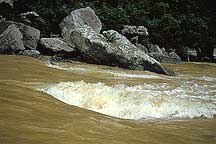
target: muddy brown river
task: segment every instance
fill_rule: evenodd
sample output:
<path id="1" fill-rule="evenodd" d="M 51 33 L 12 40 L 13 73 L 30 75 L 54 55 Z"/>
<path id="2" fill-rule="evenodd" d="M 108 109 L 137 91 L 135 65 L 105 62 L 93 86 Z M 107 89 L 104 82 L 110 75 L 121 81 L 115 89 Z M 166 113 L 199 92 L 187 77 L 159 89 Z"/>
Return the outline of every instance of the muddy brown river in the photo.
<path id="1" fill-rule="evenodd" d="M 6 56 L 0 55 L 0 144 L 108 144 L 216 144 L 216 64 L 208 63 L 187 63 L 176 65 L 164 65 L 177 73 L 177 77 L 171 77 L 152 73 L 145 71 L 134 71 L 105 66 L 93 65 L 76 62 L 72 63 L 52 63 L 22 56 Z"/>

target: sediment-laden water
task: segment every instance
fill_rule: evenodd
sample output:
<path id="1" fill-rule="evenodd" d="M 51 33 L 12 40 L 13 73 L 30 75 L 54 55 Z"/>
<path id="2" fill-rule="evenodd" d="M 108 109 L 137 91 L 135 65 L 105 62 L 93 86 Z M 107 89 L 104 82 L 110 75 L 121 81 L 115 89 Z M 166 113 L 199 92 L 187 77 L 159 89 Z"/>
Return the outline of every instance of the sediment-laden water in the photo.
<path id="1" fill-rule="evenodd" d="M 87 144 L 91 143 L 142 144 L 147 144 L 151 143 L 156 144 L 201 144 L 205 143 L 212 144 L 216 143 L 216 65 L 209 63 L 188 63 L 177 65 L 165 65 L 176 72 L 178 76 L 172 77 L 141 71 L 133 71 L 117 68 L 79 63 L 51 63 L 27 57 L 17 56 L 0 56 L 0 142 L 5 144 L 10 143 L 66 143 Z"/>

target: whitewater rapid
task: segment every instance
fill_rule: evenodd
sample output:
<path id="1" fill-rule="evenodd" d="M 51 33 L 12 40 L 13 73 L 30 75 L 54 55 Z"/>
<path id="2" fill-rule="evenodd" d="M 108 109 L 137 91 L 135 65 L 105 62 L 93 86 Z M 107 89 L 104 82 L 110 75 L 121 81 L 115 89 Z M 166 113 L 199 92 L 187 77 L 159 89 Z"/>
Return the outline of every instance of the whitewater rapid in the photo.
<path id="1" fill-rule="evenodd" d="M 200 77 L 194 77 L 187 75 L 181 75 L 174 78 L 173 77 L 167 78 L 169 80 L 176 81 L 177 79 L 181 79 L 181 81 L 174 85 L 167 83 L 153 83 L 149 84 L 145 83 L 141 85 L 130 86 L 122 84 L 107 85 L 101 82 L 93 83 L 88 83 L 83 80 L 71 82 L 63 82 L 52 84 L 40 90 L 48 94 L 65 103 L 83 108 L 118 118 L 139 120 L 140 119 L 170 119 L 195 118 L 199 117 L 212 118 L 216 115 L 216 91 L 215 78 L 206 76 Z M 166 79 L 164 76 L 141 74 L 131 74 L 124 72 L 119 72 L 108 70 L 96 69 L 101 73 L 108 73 L 120 79 L 134 78 L 145 79 L 151 79 L 155 78 L 160 79 Z M 49 67 L 65 70 L 83 72 L 95 70 L 95 68 L 73 67 L 64 67 L 48 64 Z M 206 84 L 200 83 L 198 81 L 205 81 Z"/>

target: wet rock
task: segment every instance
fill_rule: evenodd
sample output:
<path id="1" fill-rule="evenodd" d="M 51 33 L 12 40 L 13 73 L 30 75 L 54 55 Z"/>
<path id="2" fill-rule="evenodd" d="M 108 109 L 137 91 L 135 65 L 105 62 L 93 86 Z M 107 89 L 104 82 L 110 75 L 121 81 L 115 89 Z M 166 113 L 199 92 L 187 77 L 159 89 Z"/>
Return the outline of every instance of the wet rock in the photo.
<path id="1" fill-rule="evenodd" d="M 62 59 L 67 55 L 68 55 L 67 58 L 73 57 L 77 55 L 78 55 L 79 52 L 77 51 L 75 47 L 71 47 L 65 43 L 62 39 L 58 38 L 41 38 L 40 40 L 38 49 L 42 54 L 47 55 L 52 55 L 61 54 Z"/>
<path id="2" fill-rule="evenodd" d="M 83 26 L 82 28 L 77 28 L 72 31 L 71 36 L 71 40 L 77 47 L 82 53 L 83 55 L 89 59 L 91 59 L 94 63 L 110 65 L 115 65 L 121 67 L 130 69 L 147 70 L 163 74 L 172 75 L 166 69 L 161 66 L 159 62 L 147 55 L 144 51 L 144 50 L 139 49 L 123 36 L 117 32 L 113 30 L 105 31 L 104 30 L 103 35 L 96 33 L 91 27 L 87 26 Z"/>
<path id="3" fill-rule="evenodd" d="M 166 55 L 162 54 L 162 55 L 159 53 L 149 53 L 149 57 L 150 56 L 155 59 L 161 63 L 174 64 L 178 64 L 182 62 L 181 58 L 174 52 L 169 53 L 171 54 Z"/>
<path id="4" fill-rule="evenodd" d="M 71 52 L 75 51 L 75 48 L 69 46 L 60 38 L 41 38 L 40 41 L 40 45 L 45 49 L 52 51 L 53 53 L 57 53 L 63 51 L 67 52 Z"/>
<path id="5" fill-rule="evenodd" d="M 32 57 L 37 58 L 39 58 L 41 56 L 39 51 L 35 50 L 23 50 L 19 52 L 18 55 L 23 55 Z"/>
<path id="6" fill-rule="evenodd" d="M 59 25 L 62 31 L 62 36 L 67 43 L 71 46 L 73 47 L 73 43 L 71 43 L 70 38 L 71 31 L 76 28 L 79 28 L 83 26 L 83 25 L 87 25 L 91 27 L 96 33 L 100 33 L 100 32 L 102 28 L 102 24 L 100 20 L 93 10 L 89 7 L 85 7 L 87 8 L 76 9 L 78 10 L 73 11 L 65 18 L 63 20 Z"/>
<path id="7" fill-rule="evenodd" d="M 162 48 L 162 49 L 157 45 L 150 44 L 149 46 L 148 53 L 149 51 L 148 55 L 152 57 L 161 63 L 177 64 L 181 63 L 181 58 L 173 51 L 172 51 L 168 54 L 166 50 L 164 49 L 166 48 Z"/>
<path id="8" fill-rule="evenodd" d="M 18 27 L 21 32 L 23 37 L 23 42 L 26 49 L 36 49 L 40 36 L 40 31 L 30 26 L 24 25 L 24 24 L 11 21 L 3 21 L 2 23 L 8 24 L 12 24 L 16 25 L 17 29 Z"/>
<path id="9" fill-rule="evenodd" d="M 114 49 L 116 49 L 114 53 L 116 58 L 120 63 L 123 67 L 131 69 L 146 70 L 147 70 L 163 74 L 168 74 L 166 70 L 161 66 L 159 62 L 147 55 L 144 50 L 141 50 L 134 45 L 128 40 L 123 36 L 117 32 L 113 30 L 111 30 L 103 32 L 104 36 L 109 40 L 113 40 L 111 42 L 111 46 L 116 48 Z"/>
<path id="10" fill-rule="evenodd" d="M 22 39 L 22 34 L 18 28 L 13 24 L 5 23 L 0 23 L 0 53 L 3 54 L 14 54 L 18 51 L 20 50 L 24 50 L 25 49 L 24 46 Z"/>

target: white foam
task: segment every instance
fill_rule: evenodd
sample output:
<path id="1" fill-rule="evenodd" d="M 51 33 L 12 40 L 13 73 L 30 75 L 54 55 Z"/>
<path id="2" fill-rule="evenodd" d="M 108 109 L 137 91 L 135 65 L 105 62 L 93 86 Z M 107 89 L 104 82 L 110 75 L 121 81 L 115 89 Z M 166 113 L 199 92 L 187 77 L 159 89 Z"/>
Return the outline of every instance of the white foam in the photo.
<path id="1" fill-rule="evenodd" d="M 185 75 L 179 75 L 179 78 L 191 78 L 192 79 L 205 81 L 210 82 L 216 82 L 216 78 L 214 77 L 204 76 L 200 76 L 202 77 L 188 75 L 184 74 Z"/>
<path id="2" fill-rule="evenodd" d="M 212 118 L 216 113 L 216 99 L 214 95 L 208 96 L 208 88 L 204 86 L 196 84 L 192 87 L 193 91 L 188 88 L 193 84 L 185 82 L 183 87 L 180 85 L 176 87 L 170 86 L 167 84 L 147 84 L 136 86 L 128 87 L 130 86 L 120 85 L 108 86 L 103 83 L 87 83 L 83 81 L 78 81 L 76 82 L 63 82 L 56 84 L 51 85 L 44 89 L 43 91 L 68 104 L 95 111 L 101 113 L 120 118 L 129 119 L 136 119 L 163 118 L 167 119 L 180 118 L 188 118 L 201 117 Z"/>
<path id="3" fill-rule="evenodd" d="M 161 77 L 156 75 L 150 74 L 152 75 L 148 74 L 130 74 L 122 72 L 121 73 L 119 72 L 110 72 L 108 73 L 112 74 L 117 77 L 124 78 L 137 78 L 150 79 L 154 78 L 161 79 L 165 79 Z"/>
<path id="4" fill-rule="evenodd" d="M 67 71 L 87 71 L 88 69 L 80 67 L 66 67 L 60 66 L 56 64 L 47 63 L 47 66 L 53 68 Z"/>
<path id="5" fill-rule="evenodd" d="M 163 77 L 152 73 L 151 75 L 149 74 L 131 74 L 124 72 L 116 72 L 108 70 L 101 69 L 96 67 L 95 68 L 91 67 L 92 68 L 85 66 L 85 68 L 83 67 L 76 67 L 78 66 L 70 67 L 66 67 L 60 66 L 56 64 L 54 64 L 48 63 L 47 66 L 52 68 L 59 69 L 67 71 L 77 71 L 86 72 L 97 71 L 99 73 L 110 74 L 114 76 L 116 78 L 135 78 L 150 79 L 154 78 L 159 79 L 165 79 L 165 76 L 163 76 Z"/>

